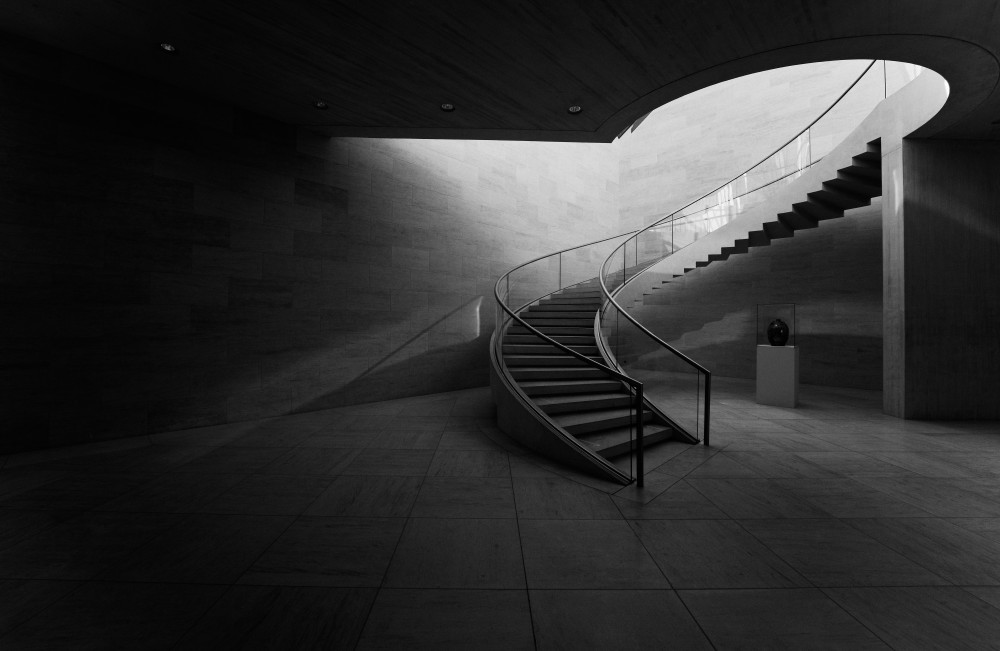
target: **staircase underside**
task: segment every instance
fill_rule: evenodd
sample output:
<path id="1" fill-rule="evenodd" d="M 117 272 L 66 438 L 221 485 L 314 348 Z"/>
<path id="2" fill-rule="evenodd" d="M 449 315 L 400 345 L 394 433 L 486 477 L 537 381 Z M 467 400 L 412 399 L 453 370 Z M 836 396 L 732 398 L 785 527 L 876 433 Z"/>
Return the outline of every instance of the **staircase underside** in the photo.
<path id="1" fill-rule="evenodd" d="M 870 205 L 873 198 L 882 195 L 881 158 L 881 144 L 879 139 L 869 143 L 865 152 L 852 157 L 851 165 L 837 170 L 836 177 L 823 182 L 819 190 L 807 193 L 805 201 L 792 204 L 790 211 L 779 213 L 773 220 L 765 222 L 760 229 L 750 231 L 744 238 L 738 239 L 730 246 L 723 247 L 716 253 L 706 254 L 703 258 L 684 268 L 681 274 L 672 274 L 672 278 L 660 282 L 665 285 L 687 273 L 714 263 L 724 261 L 734 255 L 747 253 L 751 248 L 769 245 L 773 240 L 792 237 L 797 230 L 816 228 L 822 221 L 843 217 L 846 210 Z M 643 297 L 651 295 L 660 286 L 653 286 L 625 308 L 629 309 L 643 303 Z"/>

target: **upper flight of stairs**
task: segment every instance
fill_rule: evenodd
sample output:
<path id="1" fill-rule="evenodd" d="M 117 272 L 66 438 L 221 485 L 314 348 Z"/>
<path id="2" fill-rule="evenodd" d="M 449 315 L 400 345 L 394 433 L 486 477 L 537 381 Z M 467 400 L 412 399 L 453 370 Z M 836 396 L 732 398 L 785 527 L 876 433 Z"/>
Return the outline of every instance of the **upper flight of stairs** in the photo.
<path id="1" fill-rule="evenodd" d="M 609 459 L 631 452 L 635 417 L 634 399 L 627 387 L 601 369 L 593 367 L 552 345 L 545 343 L 520 324 L 514 323 L 509 327 L 502 341 L 503 360 L 510 375 L 526 395 L 559 427 L 602 457 Z M 556 341 L 607 366 L 600 353 L 594 335 L 594 318 L 602 303 L 600 287 L 596 279 L 561 290 L 522 311 L 519 315 L 524 321 Z M 643 444 L 648 445 L 669 439 L 675 431 L 652 411 L 644 409 L 642 413 L 644 428 Z"/>
<path id="2" fill-rule="evenodd" d="M 684 273 L 707 266 L 713 262 L 724 261 L 733 255 L 747 253 L 751 247 L 766 246 L 776 239 L 792 237 L 797 230 L 817 227 L 821 221 L 843 217 L 845 210 L 871 205 L 871 198 L 882 195 L 881 176 L 881 148 L 879 139 L 869 143 L 865 152 L 852 157 L 851 165 L 837 170 L 837 177 L 823 182 L 820 190 L 808 193 L 806 201 L 794 203 L 791 211 L 779 213 L 775 219 L 764 223 L 760 229 L 751 231 L 743 238 L 736 240 L 732 246 L 722 247 L 718 253 L 709 254 L 689 267 L 684 268 Z M 643 303 L 640 296 L 626 309 Z M 659 287 L 652 287 L 641 296 L 648 296 Z M 675 273 L 672 278 L 661 282 L 666 283 L 683 275 Z"/>

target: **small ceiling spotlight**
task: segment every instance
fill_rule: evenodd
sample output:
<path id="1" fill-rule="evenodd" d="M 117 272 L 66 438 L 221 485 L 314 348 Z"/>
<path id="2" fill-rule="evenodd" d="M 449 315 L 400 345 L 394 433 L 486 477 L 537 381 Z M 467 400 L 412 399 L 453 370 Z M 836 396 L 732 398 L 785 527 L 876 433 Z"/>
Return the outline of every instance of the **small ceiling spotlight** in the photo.
<path id="1" fill-rule="evenodd" d="M 453 112 L 455 109 L 455 105 L 451 103 L 442 103 L 440 106 L 441 110 L 447 112 Z"/>
<path id="2" fill-rule="evenodd" d="M 176 48 L 172 43 L 163 42 L 158 45 L 163 51 L 168 52 L 175 52 Z"/>
<path id="3" fill-rule="evenodd" d="M 313 103 L 314 108 L 321 110 L 325 110 L 329 108 L 329 106 L 325 101 L 319 100 Z"/>
<path id="4" fill-rule="evenodd" d="M 573 105 L 568 107 L 568 112 L 571 114 L 577 114 L 581 113 L 582 109 L 582 107 L 578 105 Z"/>

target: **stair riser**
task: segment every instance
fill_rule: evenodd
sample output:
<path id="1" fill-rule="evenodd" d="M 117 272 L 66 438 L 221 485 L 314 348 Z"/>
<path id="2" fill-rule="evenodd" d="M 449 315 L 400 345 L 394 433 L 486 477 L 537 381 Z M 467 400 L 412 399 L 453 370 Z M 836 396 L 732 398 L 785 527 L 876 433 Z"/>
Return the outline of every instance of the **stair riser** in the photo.
<path id="1" fill-rule="evenodd" d="M 587 336 L 558 335 L 551 338 L 556 341 L 572 348 L 579 346 L 592 346 L 596 344 L 592 334 L 591 334 Z M 542 340 L 535 335 L 513 334 L 508 333 L 504 339 L 504 345 L 544 345 Z"/>
<path id="2" fill-rule="evenodd" d="M 579 401 L 563 404 L 542 406 L 543 410 L 550 415 L 579 412 L 587 410 L 602 409 L 621 407 L 627 407 L 632 403 L 633 399 L 628 395 L 617 398 L 609 398 L 582 403 Z"/>
<path id="3" fill-rule="evenodd" d="M 588 312 L 592 313 L 601 307 L 601 302 L 597 301 L 587 302 L 559 303 L 546 301 L 542 301 L 539 305 L 530 307 L 528 311 L 563 312 Z"/>
<path id="4" fill-rule="evenodd" d="M 521 315 L 525 320 L 546 319 L 580 319 L 582 320 L 593 319 L 595 311 L 581 311 L 577 310 L 571 311 L 552 311 L 531 308 L 521 313 Z"/>
<path id="5" fill-rule="evenodd" d="M 529 367 L 548 366 L 560 367 L 573 366 L 589 366 L 586 362 L 570 355 L 555 355 L 551 356 L 533 355 L 518 355 L 510 356 L 504 355 L 504 362 L 509 368 L 529 366 Z M 595 359 L 594 361 L 603 364 L 603 359 Z"/>
<path id="6" fill-rule="evenodd" d="M 599 393 L 616 390 L 621 388 L 621 384 L 616 381 L 605 381 L 603 382 L 595 382 L 590 385 L 580 385 L 576 384 L 570 385 L 534 386 L 536 387 L 526 386 L 521 387 L 525 394 L 532 397 L 554 396 L 565 395 L 579 395 L 591 393 Z"/>
<path id="7" fill-rule="evenodd" d="M 543 326 L 570 327 L 592 327 L 594 319 L 593 315 L 589 318 L 566 318 L 562 319 L 558 318 L 533 317 L 529 315 L 522 315 L 522 319 L 526 322 L 536 327 Z"/>
<path id="8" fill-rule="evenodd" d="M 503 347 L 503 355 L 564 355 L 564 351 L 554 346 L 541 345 L 535 344 L 507 344 L 505 343 Z M 592 357 L 599 357 L 600 353 L 597 345 L 569 345 L 567 347 L 581 354 Z"/>
<path id="9" fill-rule="evenodd" d="M 517 380 L 571 380 L 594 379 L 606 379 L 607 373 L 599 369 L 582 366 L 574 369 L 556 368 L 525 368 L 513 367 L 508 369 L 512 377 Z"/>
<path id="10" fill-rule="evenodd" d="M 601 430 L 615 428 L 629 425 L 633 420 L 634 417 L 626 416 L 609 418 L 571 425 L 563 426 L 563 429 L 572 434 L 582 434 L 601 431 Z M 652 418 L 652 412 L 644 412 L 643 417 L 643 422 L 649 422 Z"/>
<path id="11" fill-rule="evenodd" d="M 572 326 L 573 327 L 562 326 L 546 326 L 537 324 L 533 324 L 539 331 L 548 336 L 564 335 L 577 336 L 585 336 L 590 335 L 593 342 L 593 322 L 589 325 L 584 327 Z M 516 325 L 509 328 L 508 333 L 516 335 L 523 335 L 534 334 L 522 326 Z"/>
<path id="12" fill-rule="evenodd" d="M 602 449 L 598 450 L 598 454 L 607 459 L 613 458 L 631 452 L 635 449 L 635 443 L 634 439 L 625 440 L 618 444 L 606 447 Z M 643 440 L 644 448 L 651 445 L 664 441 L 669 440 L 673 434 L 672 430 L 666 430 L 652 435 L 643 436 Z"/>

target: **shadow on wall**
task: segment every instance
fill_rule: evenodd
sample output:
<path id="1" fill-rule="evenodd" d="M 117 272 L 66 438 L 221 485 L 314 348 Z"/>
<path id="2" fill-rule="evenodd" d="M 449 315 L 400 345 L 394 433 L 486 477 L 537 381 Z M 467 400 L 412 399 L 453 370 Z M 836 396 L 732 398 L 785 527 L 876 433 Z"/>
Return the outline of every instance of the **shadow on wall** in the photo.
<path id="1" fill-rule="evenodd" d="M 482 386 L 488 383 L 488 373 L 478 369 L 480 360 L 488 356 L 488 345 L 492 328 L 482 328 L 482 296 L 478 296 L 449 312 L 426 328 L 417 333 L 353 377 L 348 373 L 333 379 L 315 395 L 303 395 L 292 407 L 292 412 L 304 412 L 361 403 Z M 456 373 L 456 368 L 468 369 L 464 372 Z"/>

